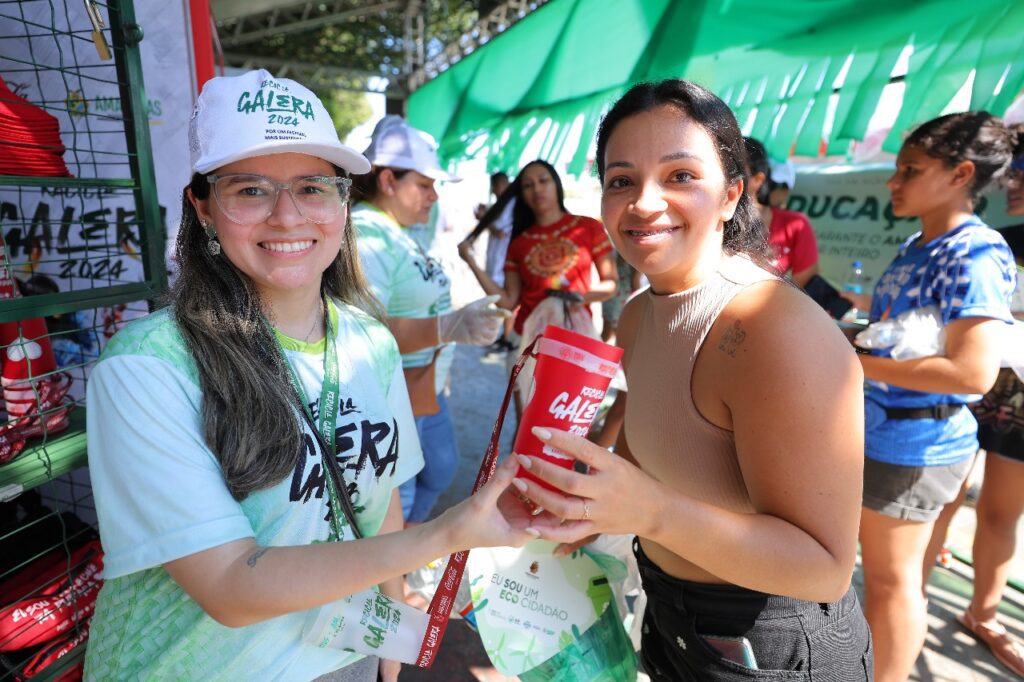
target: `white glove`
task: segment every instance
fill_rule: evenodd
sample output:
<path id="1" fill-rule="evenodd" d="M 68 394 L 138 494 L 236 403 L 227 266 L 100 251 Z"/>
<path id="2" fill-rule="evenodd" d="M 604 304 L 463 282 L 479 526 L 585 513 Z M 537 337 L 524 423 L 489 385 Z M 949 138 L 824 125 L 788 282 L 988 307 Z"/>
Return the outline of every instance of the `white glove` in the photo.
<path id="1" fill-rule="evenodd" d="M 456 342 L 480 346 L 489 345 L 497 339 L 502 329 L 504 320 L 511 316 L 511 311 L 494 306 L 500 295 L 491 295 L 480 299 L 450 313 L 438 316 L 438 337 L 440 343 Z"/>

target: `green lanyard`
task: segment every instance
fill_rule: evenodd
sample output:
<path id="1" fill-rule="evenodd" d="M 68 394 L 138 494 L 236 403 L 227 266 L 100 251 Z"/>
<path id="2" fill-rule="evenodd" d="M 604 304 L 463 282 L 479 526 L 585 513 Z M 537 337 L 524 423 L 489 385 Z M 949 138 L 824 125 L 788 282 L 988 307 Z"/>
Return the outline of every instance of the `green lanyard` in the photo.
<path id="1" fill-rule="evenodd" d="M 341 516 L 348 511 L 342 502 L 342 491 L 338 490 L 333 473 L 338 473 L 338 484 L 344 485 L 336 459 L 336 445 L 335 436 L 336 422 L 339 411 L 339 372 L 337 342 L 332 330 L 327 300 L 324 300 L 325 322 L 325 347 L 323 360 L 324 376 L 319 407 L 319 420 L 314 423 L 306 394 L 286 354 L 281 349 L 289 371 L 289 378 L 293 388 L 301 403 L 301 408 L 311 426 L 314 426 L 320 437 L 319 441 L 323 451 L 323 466 L 327 489 L 331 505 L 331 523 L 336 540 L 341 542 L 344 538 Z M 354 516 L 350 521 L 354 523 Z"/>

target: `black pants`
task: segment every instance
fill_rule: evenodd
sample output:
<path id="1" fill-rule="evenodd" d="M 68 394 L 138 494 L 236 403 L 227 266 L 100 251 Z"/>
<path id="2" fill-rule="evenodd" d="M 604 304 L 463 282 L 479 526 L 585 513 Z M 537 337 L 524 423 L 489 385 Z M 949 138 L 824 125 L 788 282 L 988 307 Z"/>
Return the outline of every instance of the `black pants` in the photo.
<path id="1" fill-rule="evenodd" d="M 812 680 L 816 682 L 848 682 L 873 679 L 873 662 L 869 629 L 852 586 L 838 602 L 823 604 L 757 592 L 737 586 L 697 583 L 668 576 L 644 554 L 636 539 L 634 549 L 648 600 L 642 628 L 641 656 L 645 670 L 655 682 L 783 680 Z M 753 670 L 725 658 L 716 652 L 701 636 L 748 638 L 759 670 Z"/>

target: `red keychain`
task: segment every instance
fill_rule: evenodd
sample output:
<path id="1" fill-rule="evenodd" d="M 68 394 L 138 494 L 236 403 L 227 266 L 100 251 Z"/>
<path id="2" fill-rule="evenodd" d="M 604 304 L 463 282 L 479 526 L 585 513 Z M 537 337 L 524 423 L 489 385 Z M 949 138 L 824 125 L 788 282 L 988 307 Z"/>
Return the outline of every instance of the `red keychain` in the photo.
<path id="1" fill-rule="evenodd" d="M 10 461 L 23 450 L 28 439 L 59 432 L 67 428 L 73 401 L 65 398 L 72 382 L 70 375 L 57 371 L 57 364 L 47 332 L 46 324 L 43 318 L 32 318 L 13 322 L 0 323 L 0 383 L 3 389 L 3 398 L 8 420 L 0 429 L 0 464 Z M 3 248 L 0 252 L 0 300 L 16 298 L 18 294 Z"/>

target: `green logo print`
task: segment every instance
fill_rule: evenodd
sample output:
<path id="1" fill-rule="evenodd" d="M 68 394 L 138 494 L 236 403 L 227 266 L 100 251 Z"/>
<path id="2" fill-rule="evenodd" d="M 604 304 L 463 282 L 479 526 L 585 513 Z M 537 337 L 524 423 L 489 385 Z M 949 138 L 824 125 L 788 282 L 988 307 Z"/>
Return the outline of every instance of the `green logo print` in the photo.
<path id="1" fill-rule="evenodd" d="M 270 87 L 263 90 L 258 90 L 254 94 L 247 91 L 243 92 L 238 100 L 237 111 L 245 114 L 258 113 L 276 114 L 278 118 L 293 118 L 295 114 L 309 120 L 315 118 L 312 104 L 307 100 L 284 93 L 274 92 Z"/>

